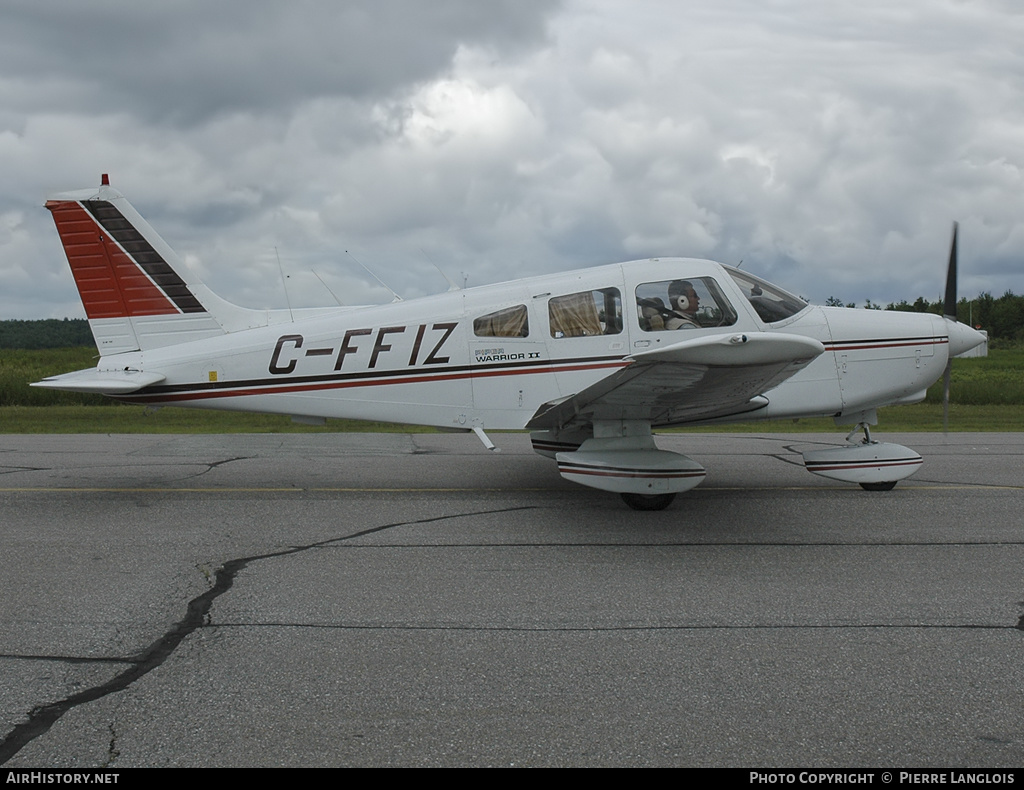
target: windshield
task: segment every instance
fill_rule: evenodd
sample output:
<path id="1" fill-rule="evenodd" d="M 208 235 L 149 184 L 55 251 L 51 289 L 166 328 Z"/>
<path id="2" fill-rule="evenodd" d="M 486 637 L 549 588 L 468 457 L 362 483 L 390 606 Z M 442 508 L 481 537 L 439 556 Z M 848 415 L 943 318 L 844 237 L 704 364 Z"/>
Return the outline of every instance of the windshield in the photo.
<path id="1" fill-rule="evenodd" d="M 774 323 L 793 316 L 805 309 L 809 305 L 804 300 L 785 291 L 759 278 L 731 267 L 724 267 L 743 292 L 761 319 L 767 323 Z"/>

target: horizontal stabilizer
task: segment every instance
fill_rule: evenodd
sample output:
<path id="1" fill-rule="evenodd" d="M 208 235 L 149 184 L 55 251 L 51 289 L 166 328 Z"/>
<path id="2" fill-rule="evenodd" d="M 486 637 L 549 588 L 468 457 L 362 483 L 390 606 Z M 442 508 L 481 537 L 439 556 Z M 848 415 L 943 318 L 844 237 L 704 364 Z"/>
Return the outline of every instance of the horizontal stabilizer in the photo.
<path id="1" fill-rule="evenodd" d="M 30 384 L 30 386 L 65 391 L 109 395 L 120 395 L 135 392 L 145 387 L 164 381 L 165 376 L 161 374 L 131 370 L 117 371 L 108 370 L 102 371 L 92 368 L 61 375 L 48 377 L 42 381 Z"/>

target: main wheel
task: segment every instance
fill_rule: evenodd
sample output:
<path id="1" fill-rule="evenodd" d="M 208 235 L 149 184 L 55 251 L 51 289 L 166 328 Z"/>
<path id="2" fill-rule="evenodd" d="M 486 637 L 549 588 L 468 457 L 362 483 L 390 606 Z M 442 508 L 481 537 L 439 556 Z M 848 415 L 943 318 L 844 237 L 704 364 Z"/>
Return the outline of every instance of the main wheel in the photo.
<path id="1" fill-rule="evenodd" d="M 621 493 L 620 495 L 624 502 L 632 509 L 642 511 L 656 511 L 665 509 L 671 504 L 677 494 L 673 493 L 668 493 L 652 495 L 646 495 L 630 493 Z"/>
<path id="2" fill-rule="evenodd" d="M 888 482 L 870 483 L 859 483 L 864 490 L 871 491 L 888 491 L 893 489 L 896 485 L 897 481 L 886 481 Z"/>

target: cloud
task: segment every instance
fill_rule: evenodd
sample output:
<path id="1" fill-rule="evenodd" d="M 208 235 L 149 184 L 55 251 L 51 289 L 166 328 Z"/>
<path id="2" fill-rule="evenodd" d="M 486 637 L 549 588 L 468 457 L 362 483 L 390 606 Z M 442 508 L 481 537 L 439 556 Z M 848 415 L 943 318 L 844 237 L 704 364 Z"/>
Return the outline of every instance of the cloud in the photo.
<path id="1" fill-rule="evenodd" d="M 5 45 L 0 53 L 0 71 L 11 78 L 60 86 L 52 95 L 59 108 L 79 112 L 128 112 L 148 122 L 190 126 L 219 115 L 243 112 L 283 113 L 318 97 L 374 98 L 422 82 L 446 68 L 460 42 L 469 41 L 499 53 L 512 52 L 541 38 L 551 2 L 496 0 L 485 5 L 465 0 L 392 0 L 342 3 L 308 0 L 280 3 L 234 0 L 212 3 L 189 0 L 165 4 L 130 3 L 114 0 L 86 3 L 64 0 L 44 4 L 13 0 L 3 10 Z"/>
<path id="2" fill-rule="evenodd" d="M 0 316 L 55 316 L 78 301 L 41 200 L 47 192 L 95 184 L 103 172 L 224 297 L 253 306 L 284 305 L 278 259 L 288 274 L 291 303 L 333 301 L 313 270 L 350 303 L 391 299 L 352 259 L 362 261 L 407 297 L 445 290 L 434 264 L 471 285 L 637 257 L 683 255 L 737 262 L 819 302 L 831 295 L 859 303 L 939 296 L 951 222 L 959 218 L 963 234 L 962 292 L 1024 290 L 1024 52 L 1024 16 L 1010 3 L 911 0 L 895 5 L 872 0 L 850 7 L 792 0 L 695 2 L 457 2 L 139 4 L 70 2 L 52 4 L 11 2 L 0 13 L 0 158 L 10 189 L 0 193 L 0 215 L 18 219 L 0 238 Z"/>

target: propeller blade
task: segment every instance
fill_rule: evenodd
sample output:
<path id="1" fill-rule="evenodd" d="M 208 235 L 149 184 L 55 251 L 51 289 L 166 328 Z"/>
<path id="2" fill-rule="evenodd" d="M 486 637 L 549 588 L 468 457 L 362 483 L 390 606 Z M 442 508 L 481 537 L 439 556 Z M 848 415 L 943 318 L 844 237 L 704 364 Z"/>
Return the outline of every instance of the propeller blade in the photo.
<path id="1" fill-rule="evenodd" d="M 957 292 L 958 244 L 958 223 L 954 222 L 947 274 L 944 302 L 944 316 L 955 322 L 957 321 Z M 951 378 L 952 353 L 947 362 L 944 373 L 943 410 L 943 433 L 948 435 L 949 405 Z"/>
<path id="2" fill-rule="evenodd" d="M 957 268 L 958 246 L 958 223 L 954 222 L 947 276 L 944 303 L 944 315 L 955 320 L 957 315 Z"/>

